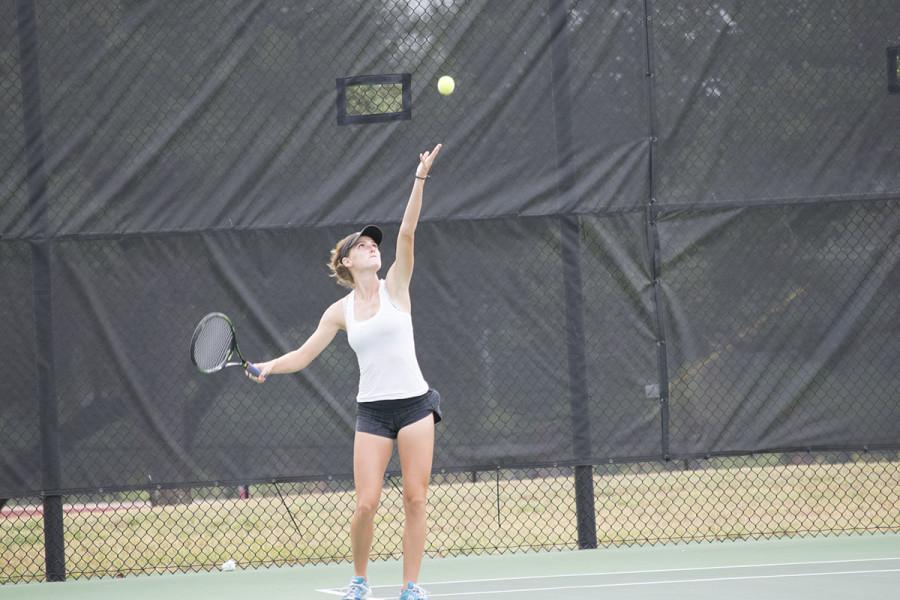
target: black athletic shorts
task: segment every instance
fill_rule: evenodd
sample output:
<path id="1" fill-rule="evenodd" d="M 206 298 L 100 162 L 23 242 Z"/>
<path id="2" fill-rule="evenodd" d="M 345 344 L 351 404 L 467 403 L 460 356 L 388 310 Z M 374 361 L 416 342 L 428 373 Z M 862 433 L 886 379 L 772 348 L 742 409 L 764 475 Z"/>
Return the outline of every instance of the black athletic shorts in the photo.
<path id="1" fill-rule="evenodd" d="M 438 424 L 442 419 L 442 414 L 440 406 L 440 394 L 435 390 L 429 389 L 424 395 L 403 399 L 362 402 L 358 403 L 356 431 L 377 435 L 395 440 L 400 429 L 424 418 L 429 414 L 433 414 L 434 422 Z"/>

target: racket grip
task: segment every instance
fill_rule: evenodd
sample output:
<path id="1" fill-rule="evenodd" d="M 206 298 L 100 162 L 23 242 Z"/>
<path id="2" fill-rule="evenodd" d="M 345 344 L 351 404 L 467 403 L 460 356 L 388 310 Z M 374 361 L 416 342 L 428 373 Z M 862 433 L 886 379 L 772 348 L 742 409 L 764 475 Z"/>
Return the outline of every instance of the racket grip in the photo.
<path id="1" fill-rule="evenodd" d="M 258 377 L 261 373 L 261 372 L 256 366 L 251 363 L 247 362 L 245 365 L 246 370 L 253 375 Z"/>

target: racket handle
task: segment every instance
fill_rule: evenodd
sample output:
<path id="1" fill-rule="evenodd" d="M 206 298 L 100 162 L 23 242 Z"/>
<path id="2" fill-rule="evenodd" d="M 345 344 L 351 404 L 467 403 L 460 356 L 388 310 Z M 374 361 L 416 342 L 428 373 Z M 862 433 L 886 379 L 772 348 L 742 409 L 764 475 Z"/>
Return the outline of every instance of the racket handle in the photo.
<path id="1" fill-rule="evenodd" d="M 247 362 L 245 365 L 246 370 L 253 375 L 258 377 L 261 373 L 261 372 L 256 366 L 251 363 Z"/>

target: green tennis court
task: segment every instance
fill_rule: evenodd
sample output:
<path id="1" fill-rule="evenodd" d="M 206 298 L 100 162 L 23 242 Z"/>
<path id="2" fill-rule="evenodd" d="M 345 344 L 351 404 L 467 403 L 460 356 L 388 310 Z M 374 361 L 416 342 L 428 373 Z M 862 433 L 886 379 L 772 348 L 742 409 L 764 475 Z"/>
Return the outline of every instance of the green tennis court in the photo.
<path id="1" fill-rule="evenodd" d="M 673 598 L 720 599 L 804 599 L 889 598 L 900 589 L 900 534 L 870 536 L 749 541 L 514 555 L 427 559 L 423 567 L 424 585 L 432 598 L 525 598 L 535 600 L 570 597 L 616 599 Z M 176 600 L 214 597 L 218 599 L 327 599 L 341 596 L 340 586 L 350 577 L 350 566 L 346 565 L 238 570 L 232 572 L 143 576 L 133 578 L 15 585 L 3 588 L 0 595 L 9 600 L 146 598 Z M 398 597 L 400 566 L 397 562 L 372 563 L 369 575 L 375 600 Z"/>

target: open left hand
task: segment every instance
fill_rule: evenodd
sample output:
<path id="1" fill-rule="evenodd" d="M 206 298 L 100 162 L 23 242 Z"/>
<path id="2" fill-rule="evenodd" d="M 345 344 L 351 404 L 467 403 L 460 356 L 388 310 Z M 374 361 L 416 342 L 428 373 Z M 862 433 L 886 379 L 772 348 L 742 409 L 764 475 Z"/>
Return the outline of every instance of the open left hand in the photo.
<path id="1" fill-rule="evenodd" d="M 420 177 L 424 177 L 427 176 L 434 161 L 438 155 L 442 147 L 442 144 L 438 143 L 431 152 L 426 151 L 419 154 L 419 164 L 417 168 L 416 175 Z"/>

